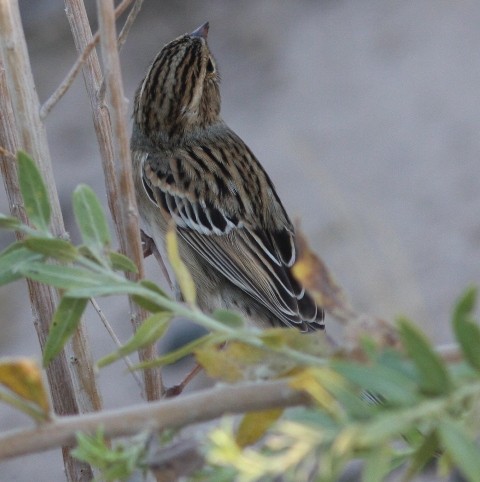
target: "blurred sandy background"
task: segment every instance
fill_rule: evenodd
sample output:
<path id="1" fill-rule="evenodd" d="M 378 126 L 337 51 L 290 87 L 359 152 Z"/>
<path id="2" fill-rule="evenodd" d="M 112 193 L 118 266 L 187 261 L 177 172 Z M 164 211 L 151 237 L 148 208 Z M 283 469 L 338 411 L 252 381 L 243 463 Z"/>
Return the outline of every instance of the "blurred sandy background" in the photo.
<path id="1" fill-rule="evenodd" d="M 291 216 L 298 217 L 313 246 L 331 269 L 358 309 L 392 319 L 400 313 L 413 318 L 440 344 L 450 341 L 449 317 L 453 301 L 469 283 L 480 281 L 480 3 L 472 0 L 338 0 L 282 2 L 264 1 L 167 1 L 147 0 L 122 52 L 125 91 L 130 99 L 155 53 L 169 40 L 210 20 L 209 42 L 222 74 L 223 118 L 250 146 L 270 174 Z M 80 181 L 92 185 L 106 206 L 102 171 L 83 80 L 81 76 L 48 117 L 47 126 L 56 177 L 68 228 L 78 240 L 72 225 L 71 192 Z M 61 0 L 20 0 L 40 101 L 45 101 L 66 74 L 76 56 Z M 0 355 L 40 355 L 23 283 L 0 288 Z M 0 463 L 0 481 L 63 480 L 60 456 L 56 451 Z M 138 400 L 137 387 L 119 364 L 101 373 L 106 406 L 117 406 Z M 131 333 L 123 304 L 101 299 L 103 308 L 123 339 Z M 113 345 L 91 312 L 87 319 L 96 358 L 113 349 Z M 0 409 L 0 431 L 31 423 L 3 405 Z M 0 193 L 0 213 L 9 210 L 3 189 Z M 1 250 L 13 239 L 0 231 Z M 149 265 L 149 276 L 160 279 L 156 267 Z M 94 0 L 89 1 L 94 22 Z"/>

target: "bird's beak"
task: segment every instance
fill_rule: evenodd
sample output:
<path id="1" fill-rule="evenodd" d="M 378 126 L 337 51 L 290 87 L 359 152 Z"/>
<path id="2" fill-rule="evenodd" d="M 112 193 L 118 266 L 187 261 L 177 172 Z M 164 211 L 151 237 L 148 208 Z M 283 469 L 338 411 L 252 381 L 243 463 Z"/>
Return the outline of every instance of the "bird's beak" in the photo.
<path id="1" fill-rule="evenodd" d="M 209 23 L 208 21 L 193 31 L 190 35 L 196 37 L 200 37 L 206 40 L 208 35 L 209 27 Z"/>

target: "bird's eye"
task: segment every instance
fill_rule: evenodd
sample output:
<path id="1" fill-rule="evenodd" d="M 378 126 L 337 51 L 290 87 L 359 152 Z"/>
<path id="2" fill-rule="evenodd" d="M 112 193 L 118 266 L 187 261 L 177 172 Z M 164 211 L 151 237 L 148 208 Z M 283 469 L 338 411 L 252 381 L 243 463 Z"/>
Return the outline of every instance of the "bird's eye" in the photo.
<path id="1" fill-rule="evenodd" d="M 207 73 L 211 73 L 210 74 L 215 72 L 215 67 L 210 57 L 208 60 L 208 62 L 206 68 Z"/>

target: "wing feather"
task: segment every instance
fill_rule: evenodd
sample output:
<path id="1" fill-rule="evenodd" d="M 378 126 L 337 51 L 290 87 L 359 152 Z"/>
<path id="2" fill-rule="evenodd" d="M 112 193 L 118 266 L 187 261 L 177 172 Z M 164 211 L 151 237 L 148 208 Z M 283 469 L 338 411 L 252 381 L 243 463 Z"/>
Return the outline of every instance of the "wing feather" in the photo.
<path id="1" fill-rule="evenodd" d="M 290 269 L 296 259 L 293 228 L 288 224 L 276 229 L 263 229 L 251 226 L 245 220 L 241 220 L 233 208 L 234 204 L 224 199 L 221 206 L 206 195 L 201 189 L 192 190 L 182 190 L 180 182 L 172 183 L 172 177 L 178 178 L 178 163 L 169 164 L 168 160 L 157 170 L 147 157 L 143 167 L 142 176 L 147 195 L 162 211 L 167 218 L 173 218 L 178 228 L 179 235 L 201 259 L 207 262 L 228 280 L 270 311 L 277 318 L 286 325 L 308 330 L 308 322 L 320 323 L 322 315 L 317 309 L 316 304 L 292 276 Z M 175 176 L 170 175 L 175 169 Z"/>

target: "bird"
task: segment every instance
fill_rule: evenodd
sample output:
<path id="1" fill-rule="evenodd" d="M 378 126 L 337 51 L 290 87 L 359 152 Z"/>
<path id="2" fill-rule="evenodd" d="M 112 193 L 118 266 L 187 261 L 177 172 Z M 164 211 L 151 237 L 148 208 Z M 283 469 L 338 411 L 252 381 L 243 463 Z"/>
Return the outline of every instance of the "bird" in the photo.
<path id="1" fill-rule="evenodd" d="M 206 313 L 221 309 L 237 311 L 256 328 L 293 327 L 305 332 L 324 329 L 324 311 L 292 275 L 292 268 L 298 256 L 295 240 L 295 230 L 269 176 L 245 142 L 226 124 L 220 115 L 221 100 L 219 87 L 220 79 L 215 59 L 210 50 L 207 41 L 209 26 L 207 21 L 192 32 L 180 36 L 165 45 L 151 63 L 135 94 L 131 143 L 133 176 L 142 230 L 154 242 L 160 253 L 165 253 L 165 236 L 170 225 L 175 225 L 180 256 L 190 272 L 196 286 L 198 307 Z M 182 299 L 177 286 L 177 299 Z"/>

